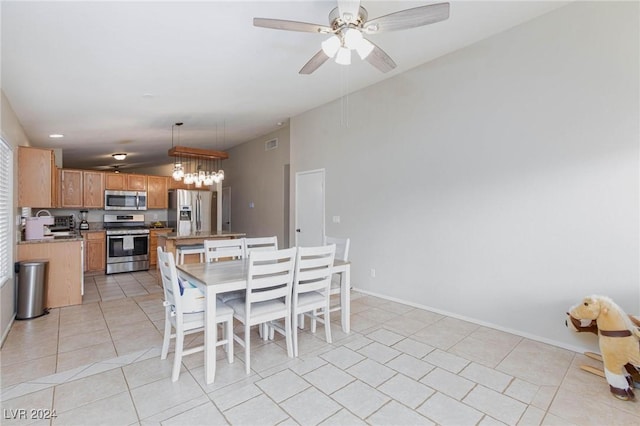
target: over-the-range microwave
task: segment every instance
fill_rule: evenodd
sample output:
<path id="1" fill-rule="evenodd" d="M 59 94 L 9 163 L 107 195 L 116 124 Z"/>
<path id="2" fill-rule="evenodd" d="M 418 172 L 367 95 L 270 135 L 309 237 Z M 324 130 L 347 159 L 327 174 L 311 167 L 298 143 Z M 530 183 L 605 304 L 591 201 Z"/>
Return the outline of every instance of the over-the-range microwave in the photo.
<path id="1" fill-rule="evenodd" d="M 147 191 L 125 191 L 105 190 L 105 210 L 147 210 Z"/>

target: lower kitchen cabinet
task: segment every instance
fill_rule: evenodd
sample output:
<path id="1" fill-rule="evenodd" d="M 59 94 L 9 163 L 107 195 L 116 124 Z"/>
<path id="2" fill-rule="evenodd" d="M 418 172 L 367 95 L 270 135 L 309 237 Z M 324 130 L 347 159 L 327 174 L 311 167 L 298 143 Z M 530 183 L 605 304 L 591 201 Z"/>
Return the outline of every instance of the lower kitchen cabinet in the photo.
<path id="1" fill-rule="evenodd" d="M 82 262 L 82 241 L 78 239 L 73 241 L 33 242 L 22 242 L 17 245 L 17 260 L 48 260 L 48 271 L 46 285 L 45 307 L 51 308 L 82 304 L 83 267 Z"/>
<path id="2" fill-rule="evenodd" d="M 155 267 L 157 264 L 157 254 L 158 238 L 158 234 L 171 232 L 173 230 L 170 228 L 158 228 L 150 230 L 149 247 L 149 255 L 150 267 Z"/>
<path id="3" fill-rule="evenodd" d="M 85 255 L 84 272 L 105 272 L 106 262 L 106 236 L 105 231 L 84 231 L 83 235 L 85 242 Z"/>

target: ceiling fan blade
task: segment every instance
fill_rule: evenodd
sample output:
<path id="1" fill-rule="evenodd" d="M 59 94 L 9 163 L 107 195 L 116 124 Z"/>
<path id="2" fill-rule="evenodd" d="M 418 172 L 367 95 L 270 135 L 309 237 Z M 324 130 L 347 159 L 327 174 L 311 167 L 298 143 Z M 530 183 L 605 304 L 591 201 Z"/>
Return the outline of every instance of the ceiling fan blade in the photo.
<path id="1" fill-rule="evenodd" d="M 338 7 L 340 16 L 346 23 L 353 22 L 358 18 L 360 6 L 360 0 L 338 0 Z"/>
<path id="2" fill-rule="evenodd" d="M 299 72 L 299 74 L 307 74 L 307 75 L 312 73 L 329 59 L 329 56 L 326 55 L 323 50 L 321 50 L 313 56 L 302 68 Z"/>
<path id="3" fill-rule="evenodd" d="M 253 18 L 253 25 L 257 27 L 261 27 L 273 29 L 302 32 L 319 33 L 331 33 L 333 32 L 332 28 L 323 25 L 294 21 L 265 18 Z"/>
<path id="4" fill-rule="evenodd" d="M 366 58 L 368 62 L 379 70 L 384 73 L 388 72 L 392 70 L 397 66 L 393 60 L 379 47 L 372 43 L 374 45 L 374 49 L 371 52 Z"/>
<path id="5" fill-rule="evenodd" d="M 387 31 L 393 31 L 417 27 L 442 21 L 448 19 L 449 15 L 450 3 L 438 3 L 404 10 L 373 19 L 363 24 L 363 31 L 368 34 L 372 34 Z"/>

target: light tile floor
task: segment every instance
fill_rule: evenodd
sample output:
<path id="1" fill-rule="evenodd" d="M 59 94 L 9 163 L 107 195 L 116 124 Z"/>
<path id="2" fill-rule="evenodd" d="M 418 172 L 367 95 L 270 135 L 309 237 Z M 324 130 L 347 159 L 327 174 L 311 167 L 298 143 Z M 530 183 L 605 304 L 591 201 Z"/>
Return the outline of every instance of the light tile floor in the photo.
<path id="1" fill-rule="evenodd" d="M 237 346 L 235 362 L 228 365 L 220 348 L 215 384 L 205 385 L 202 352 L 185 357 L 179 381 L 171 383 L 172 354 L 163 362 L 159 357 L 163 325 L 162 293 L 153 271 L 86 278 L 86 291 L 83 305 L 52 310 L 47 316 L 27 321 L 16 321 L 1 351 L 1 386 L 2 424 L 121 425 L 187 425 L 210 424 L 254 425 L 296 424 L 307 425 L 494 425 L 619 425 L 640 424 L 640 402 L 624 402 L 611 397 L 605 380 L 578 369 L 579 364 L 598 365 L 583 355 L 438 314 L 354 292 L 352 302 L 352 333 L 342 333 L 337 314 L 332 325 L 333 343 L 327 345 L 321 325 L 315 335 L 306 330 L 300 333 L 300 358 L 288 359 L 283 338 L 265 343 L 254 334 L 252 341 L 252 375 L 245 375 L 242 349 Z M 202 343 L 202 336 L 194 336 L 189 344 Z M 54 411 L 56 416 L 53 420 L 40 419 Z"/>

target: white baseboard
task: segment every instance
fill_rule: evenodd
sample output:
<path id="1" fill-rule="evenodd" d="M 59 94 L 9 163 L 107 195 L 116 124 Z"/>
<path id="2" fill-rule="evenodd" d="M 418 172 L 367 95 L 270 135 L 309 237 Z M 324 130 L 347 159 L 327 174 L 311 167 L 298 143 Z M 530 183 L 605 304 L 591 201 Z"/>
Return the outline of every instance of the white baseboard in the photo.
<path id="1" fill-rule="evenodd" d="M 4 344 L 5 340 L 8 335 L 13 323 L 14 322 L 16 317 L 16 313 L 14 313 L 5 330 L 3 330 L 2 335 L 2 337 L 0 341 L 0 346 L 1 348 Z"/>
<path id="2" fill-rule="evenodd" d="M 352 290 L 368 295 L 374 296 L 386 300 L 403 304 L 417 308 L 426 310 L 443 315 L 483 326 L 512 334 L 532 340 L 547 344 L 579 353 L 590 352 L 595 350 L 591 347 L 585 347 L 570 345 L 565 342 L 557 341 L 521 331 L 482 321 L 477 319 L 464 316 L 432 307 L 396 298 L 362 289 L 352 286 Z"/>

